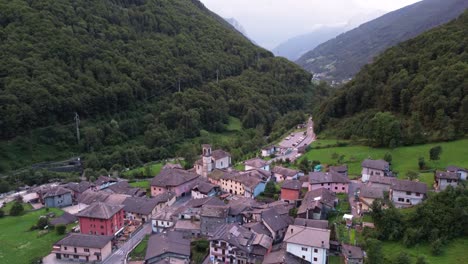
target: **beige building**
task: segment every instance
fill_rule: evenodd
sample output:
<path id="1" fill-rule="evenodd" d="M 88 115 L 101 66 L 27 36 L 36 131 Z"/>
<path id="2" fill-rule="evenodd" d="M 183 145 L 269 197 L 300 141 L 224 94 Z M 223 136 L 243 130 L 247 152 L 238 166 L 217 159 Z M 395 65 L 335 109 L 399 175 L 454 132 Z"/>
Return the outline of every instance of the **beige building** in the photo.
<path id="1" fill-rule="evenodd" d="M 223 169 L 231 167 L 231 156 L 229 153 L 219 149 L 212 151 L 211 145 L 205 144 L 202 147 L 202 158 L 196 161 L 194 165 L 195 170 L 197 174 L 202 176 L 206 178 L 213 170 L 218 169 Z"/>
<path id="2" fill-rule="evenodd" d="M 111 253 L 112 249 L 112 245 L 111 241 L 113 237 L 111 236 L 100 236 L 76 233 L 71 233 L 66 237 L 56 243 L 53 247 L 52 253 L 56 255 L 56 259 L 61 260 L 70 260 L 82 262 L 88 262 L 101 261 L 107 258 Z"/>

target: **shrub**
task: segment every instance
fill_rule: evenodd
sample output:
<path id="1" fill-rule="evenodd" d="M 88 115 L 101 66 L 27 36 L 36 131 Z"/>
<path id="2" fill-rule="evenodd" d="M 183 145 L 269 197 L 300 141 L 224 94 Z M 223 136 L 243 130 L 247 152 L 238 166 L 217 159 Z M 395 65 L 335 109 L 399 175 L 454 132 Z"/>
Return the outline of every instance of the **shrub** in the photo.
<path id="1" fill-rule="evenodd" d="M 435 256 L 437 256 L 441 254 L 442 252 L 442 248 L 443 244 L 441 240 L 442 239 L 437 239 L 432 242 L 430 246 L 431 253 Z"/>
<path id="2" fill-rule="evenodd" d="M 0 209 L 0 217 L 1 219 L 4 215 L 5 214 L 3 210 Z"/>
<path id="3" fill-rule="evenodd" d="M 66 226 L 62 224 L 58 225 L 55 227 L 56 231 L 57 234 L 60 235 L 64 235 L 66 230 Z"/>
<path id="4" fill-rule="evenodd" d="M 24 212 L 24 208 L 22 204 L 18 202 L 17 203 L 16 201 L 10 210 L 9 214 L 11 215 L 9 216 L 16 216 L 20 215 Z"/>

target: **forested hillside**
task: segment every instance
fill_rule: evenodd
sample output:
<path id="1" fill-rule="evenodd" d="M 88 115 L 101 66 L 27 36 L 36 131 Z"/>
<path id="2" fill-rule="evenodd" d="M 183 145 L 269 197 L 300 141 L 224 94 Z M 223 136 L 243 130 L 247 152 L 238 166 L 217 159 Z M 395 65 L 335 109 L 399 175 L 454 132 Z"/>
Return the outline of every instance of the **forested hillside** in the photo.
<path id="1" fill-rule="evenodd" d="M 321 77 L 321 79 L 340 82 L 353 77 L 366 64 L 372 62 L 377 55 L 389 48 L 401 42 L 414 37 L 432 28 L 447 22 L 458 17 L 468 6 L 468 1 L 464 0 L 424 0 L 414 4 L 389 13 L 366 23 L 358 27 L 324 43 L 307 53 L 297 60 L 297 63 L 307 70 Z"/>
<path id="2" fill-rule="evenodd" d="M 88 153 L 104 151 L 108 159 L 103 167 L 109 168 L 115 162 L 130 166 L 136 163 L 172 156 L 177 151 L 176 145 L 199 135 L 200 130 L 223 132 L 230 116 L 239 118 L 246 129 L 260 127 L 262 136 L 270 134 L 280 116 L 292 111 L 302 109 L 316 100 L 309 74 L 287 60 L 274 58 L 271 53 L 253 45 L 221 18 L 212 13 L 196 0 L 106 0 L 102 1 L 68 0 L 0 0 L 0 111 L 0 139 L 14 142 L 20 135 L 23 149 L 35 149 L 35 144 L 47 144 L 62 149 Z M 0 171 L 14 169 L 24 164 L 7 162 L 18 158 L 8 151 L 0 151 Z M 77 146 L 74 125 L 75 111 L 80 117 L 81 142 Z M 121 149 L 108 147 L 125 145 Z"/>
<path id="3" fill-rule="evenodd" d="M 340 137 L 349 138 L 354 135 L 368 138 L 370 143 L 375 146 L 394 146 L 402 144 L 410 144 L 421 143 L 428 140 L 450 140 L 468 133 L 468 11 L 455 20 L 387 50 L 373 64 L 365 66 L 355 78 L 322 104 L 316 116 L 318 130 L 328 129 Z"/>

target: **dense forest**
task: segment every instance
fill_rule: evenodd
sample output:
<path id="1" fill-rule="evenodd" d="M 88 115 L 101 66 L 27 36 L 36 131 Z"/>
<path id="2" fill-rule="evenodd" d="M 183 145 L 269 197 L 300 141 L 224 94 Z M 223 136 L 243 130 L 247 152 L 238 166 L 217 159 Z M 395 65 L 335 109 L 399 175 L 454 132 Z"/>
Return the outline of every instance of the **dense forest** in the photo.
<path id="1" fill-rule="evenodd" d="M 254 45 L 222 19 L 208 10 L 198 0 L 107 0 L 103 1 L 67 0 L 0 0 L 0 118 L 0 139 L 4 142 L 19 142 L 21 151 L 35 148 L 37 144 L 47 144 L 61 150 L 76 153 L 87 153 L 85 157 L 98 157 L 99 163 L 87 162 L 91 167 L 108 169 L 115 163 L 130 166 L 173 156 L 186 144 L 188 139 L 200 136 L 200 131 L 223 132 L 231 117 L 241 119 L 244 131 L 239 132 L 244 143 L 227 146 L 240 156 L 266 142 L 264 136 L 281 132 L 281 123 L 295 122 L 304 115 L 296 110 L 310 109 L 326 92 L 325 86 L 311 86 L 311 75 L 285 59 L 276 58 L 269 52 Z M 3 149 L 0 153 L 0 172 L 15 169 L 25 165 L 17 154 Z M 81 141 L 77 144 L 74 114 L 79 114 Z M 261 138 L 256 143 L 248 145 L 253 138 Z"/>
<path id="2" fill-rule="evenodd" d="M 318 130 L 328 130 L 343 138 L 349 138 L 353 135 L 367 138 L 372 146 L 392 147 L 403 144 L 417 144 L 429 140 L 450 140 L 468 134 L 468 10 L 457 19 L 447 24 L 434 29 L 419 36 L 389 49 L 378 58 L 375 63 L 367 66 L 350 82 L 323 103 L 319 108 L 316 115 L 316 125 Z"/>
<path id="3" fill-rule="evenodd" d="M 459 16 L 468 6 L 468 1 L 464 0 L 423 0 L 412 5 L 402 8 L 379 17 L 322 44 L 302 56 L 297 63 L 309 71 L 314 73 L 324 75 L 320 78 L 331 81 L 340 81 L 347 80 L 357 74 L 364 65 L 373 61 L 375 57 L 387 49 L 401 42 L 414 37 L 434 27 L 450 21 Z"/>

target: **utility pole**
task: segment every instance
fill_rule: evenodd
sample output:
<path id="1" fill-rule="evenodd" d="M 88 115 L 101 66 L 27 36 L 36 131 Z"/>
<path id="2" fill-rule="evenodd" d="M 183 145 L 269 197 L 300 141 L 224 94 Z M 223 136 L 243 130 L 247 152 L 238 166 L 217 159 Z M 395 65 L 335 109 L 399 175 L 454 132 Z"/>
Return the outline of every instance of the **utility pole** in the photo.
<path id="1" fill-rule="evenodd" d="M 79 116 L 77 112 L 75 112 L 75 116 L 74 118 L 76 126 L 77 137 L 77 141 L 79 145 L 80 139 L 80 133 L 79 128 L 80 120 Z"/>

